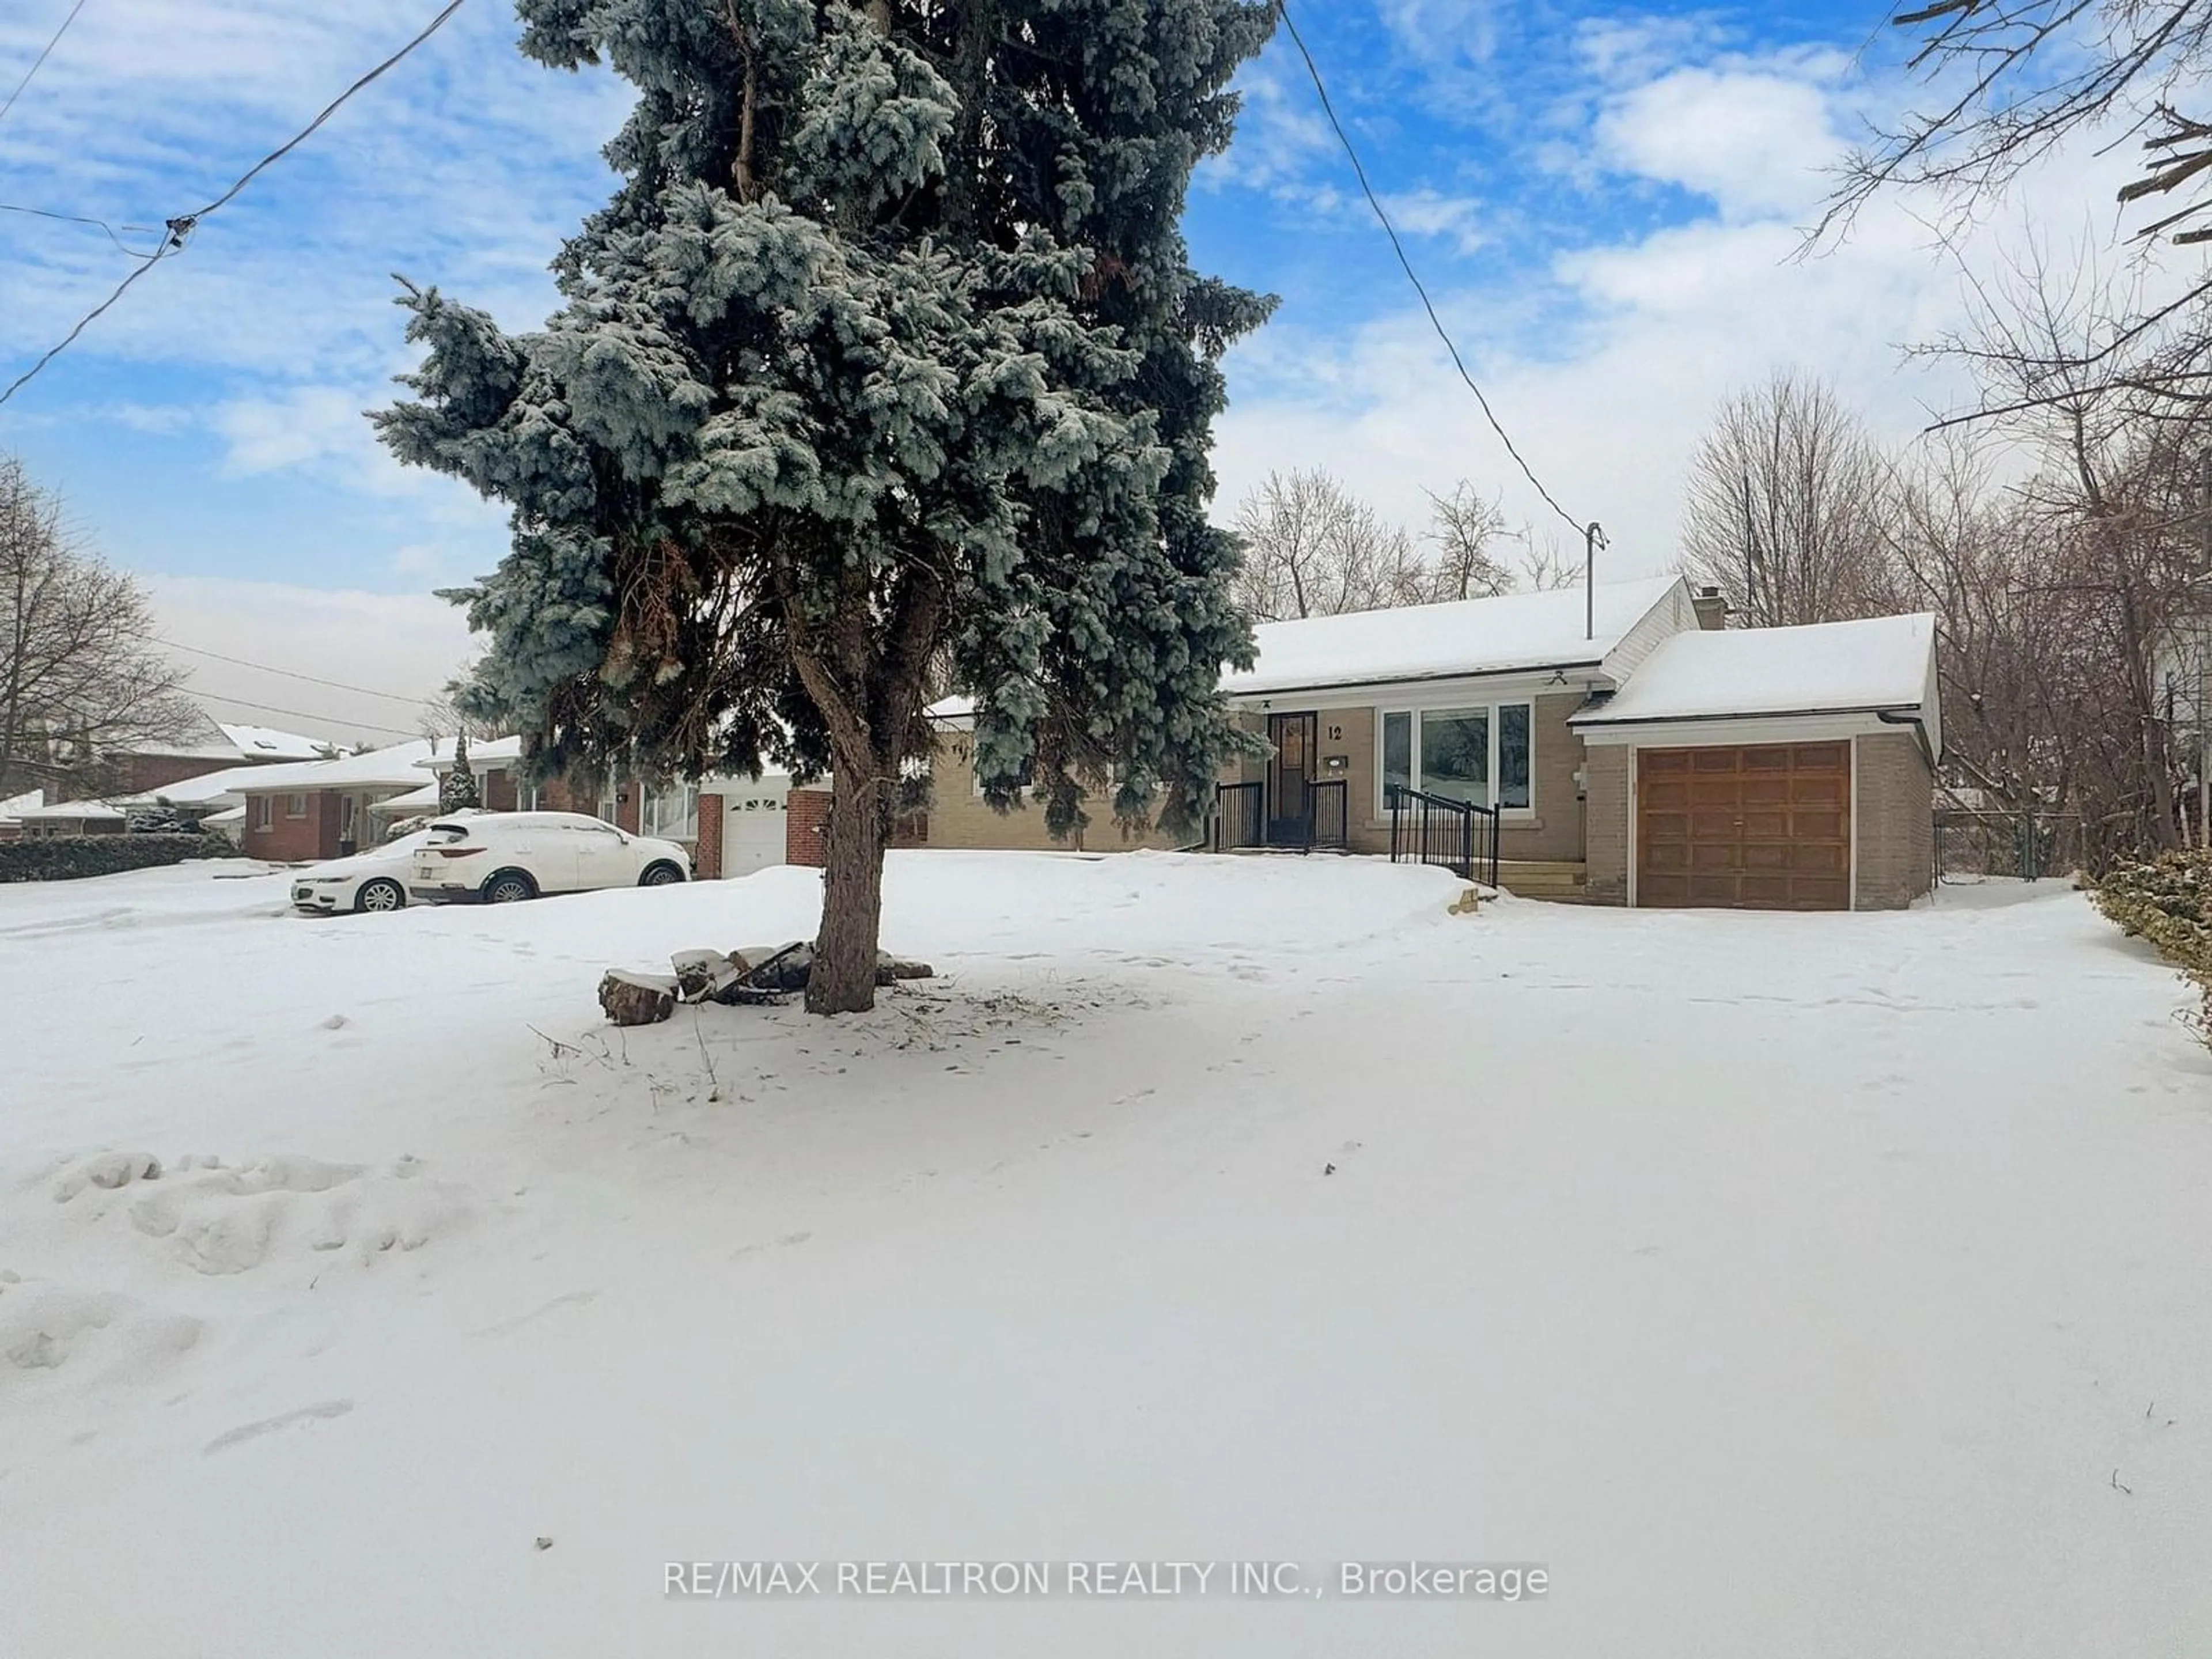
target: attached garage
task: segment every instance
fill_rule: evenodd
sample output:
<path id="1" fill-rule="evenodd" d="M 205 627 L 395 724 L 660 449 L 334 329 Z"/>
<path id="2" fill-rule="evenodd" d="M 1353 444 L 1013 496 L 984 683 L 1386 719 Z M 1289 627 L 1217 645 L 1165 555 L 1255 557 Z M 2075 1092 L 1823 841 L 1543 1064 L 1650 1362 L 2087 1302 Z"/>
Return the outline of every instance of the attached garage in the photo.
<path id="1" fill-rule="evenodd" d="M 757 780 L 732 777 L 710 777 L 699 786 L 694 870 L 701 878 L 735 878 L 787 862 L 787 834 L 792 786 L 788 776 L 769 773 Z"/>
<path id="2" fill-rule="evenodd" d="M 1914 616 L 1787 629 L 1698 631 L 1664 639 L 1612 697 L 1591 702 L 1571 723 L 1587 745 L 1585 797 L 1589 896 L 1644 907 L 1829 910 L 1905 908 L 1933 886 L 1933 776 L 1942 750 L 1931 617 Z"/>
<path id="3" fill-rule="evenodd" d="M 1636 752 L 1639 903 L 1652 907 L 1707 907 L 1834 910 L 1851 908 L 1851 759 L 1849 742 L 1640 749 Z"/>
<path id="4" fill-rule="evenodd" d="M 722 845 L 721 875 L 732 879 L 786 862 L 788 781 L 781 779 L 750 787 L 732 785 L 722 799 L 726 817 Z"/>

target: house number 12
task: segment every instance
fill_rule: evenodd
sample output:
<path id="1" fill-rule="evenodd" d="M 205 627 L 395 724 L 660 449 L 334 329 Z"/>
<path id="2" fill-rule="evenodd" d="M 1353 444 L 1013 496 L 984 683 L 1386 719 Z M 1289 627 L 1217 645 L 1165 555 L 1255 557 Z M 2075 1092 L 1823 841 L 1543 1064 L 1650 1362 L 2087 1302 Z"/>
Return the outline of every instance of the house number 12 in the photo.
<path id="1" fill-rule="evenodd" d="M 1340 725 L 1332 725 L 1328 727 L 1327 734 L 1329 740 L 1333 742 L 1341 741 L 1343 737 L 1343 729 Z"/>

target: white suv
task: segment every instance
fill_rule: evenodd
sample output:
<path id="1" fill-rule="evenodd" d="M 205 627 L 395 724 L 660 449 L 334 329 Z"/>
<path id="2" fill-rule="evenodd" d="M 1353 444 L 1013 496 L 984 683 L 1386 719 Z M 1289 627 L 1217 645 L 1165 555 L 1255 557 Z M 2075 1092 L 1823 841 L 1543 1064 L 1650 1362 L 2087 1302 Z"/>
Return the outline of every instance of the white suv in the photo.
<path id="1" fill-rule="evenodd" d="M 551 894 L 684 882 L 691 874 L 689 856 L 678 843 L 634 836 L 595 817 L 568 812 L 523 811 L 434 821 L 412 862 L 409 891 L 417 901 L 507 903 Z"/>

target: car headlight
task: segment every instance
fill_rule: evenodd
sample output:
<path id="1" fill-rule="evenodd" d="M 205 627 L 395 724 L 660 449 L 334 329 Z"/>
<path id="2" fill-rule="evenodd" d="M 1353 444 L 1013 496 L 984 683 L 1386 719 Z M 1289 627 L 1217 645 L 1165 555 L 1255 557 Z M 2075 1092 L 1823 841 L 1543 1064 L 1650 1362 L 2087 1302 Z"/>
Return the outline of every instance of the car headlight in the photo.
<path id="1" fill-rule="evenodd" d="M 321 885 L 331 885 L 340 884 L 351 878 L 345 877 L 307 878 L 313 884 Z"/>

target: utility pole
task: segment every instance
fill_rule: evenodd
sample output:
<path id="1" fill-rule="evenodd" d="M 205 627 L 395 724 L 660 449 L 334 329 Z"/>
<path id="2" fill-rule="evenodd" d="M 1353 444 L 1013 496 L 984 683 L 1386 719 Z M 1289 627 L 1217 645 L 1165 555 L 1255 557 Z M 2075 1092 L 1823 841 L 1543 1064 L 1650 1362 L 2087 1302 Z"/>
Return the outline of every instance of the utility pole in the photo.
<path id="1" fill-rule="evenodd" d="M 1601 526 L 1595 520 L 1587 525 L 1585 532 L 1585 564 L 1586 640 L 1594 640 L 1595 630 L 1594 569 L 1595 551 L 1597 547 L 1607 544 Z"/>

